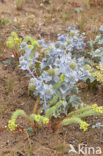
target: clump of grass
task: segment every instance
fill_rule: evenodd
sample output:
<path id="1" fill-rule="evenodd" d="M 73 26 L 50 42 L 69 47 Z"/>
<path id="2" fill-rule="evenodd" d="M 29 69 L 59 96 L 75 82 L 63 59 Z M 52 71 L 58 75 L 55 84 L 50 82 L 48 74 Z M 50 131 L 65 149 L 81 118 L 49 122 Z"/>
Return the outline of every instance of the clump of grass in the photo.
<path id="1" fill-rule="evenodd" d="M 11 92 L 13 89 L 13 83 L 14 85 L 13 79 L 9 78 L 7 83 L 7 87 L 5 91 L 5 94 L 8 95 L 10 91 Z"/>
<path id="2" fill-rule="evenodd" d="M 78 26 L 81 32 L 84 32 L 84 27 L 86 20 L 84 15 L 82 13 L 81 16 L 78 17 Z"/>
<path id="3" fill-rule="evenodd" d="M 90 0 L 86 0 L 86 3 L 87 9 L 90 9 Z"/>
<path id="4" fill-rule="evenodd" d="M 71 19 L 71 10 L 70 10 L 65 13 L 61 15 L 61 19 L 62 18 L 64 22 L 72 20 Z"/>
<path id="5" fill-rule="evenodd" d="M 43 3 L 49 3 L 47 4 L 51 3 L 51 0 L 43 0 Z"/>
<path id="6" fill-rule="evenodd" d="M 16 4 L 17 10 L 21 10 L 22 9 L 24 4 L 24 0 L 16 0 Z"/>
<path id="7" fill-rule="evenodd" d="M 9 23 L 9 20 L 6 18 L 4 18 L 0 17 L 0 28 L 4 26 Z"/>

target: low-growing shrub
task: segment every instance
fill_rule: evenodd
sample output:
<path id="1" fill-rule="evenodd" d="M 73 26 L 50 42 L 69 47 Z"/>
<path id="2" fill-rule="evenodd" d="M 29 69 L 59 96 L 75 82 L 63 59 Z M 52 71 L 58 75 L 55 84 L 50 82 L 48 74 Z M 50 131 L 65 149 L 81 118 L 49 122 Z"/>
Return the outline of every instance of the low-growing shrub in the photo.
<path id="1" fill-rule="evenodd" d="M 75 123 L 80 125 L 80 129 L 83 129 L 85 132 L 88 128 L 89 124 L 84 121 L 83 118 L 85 118 L 89 116 L 94 115 L 103 114 L 103 107 L 99 107 L 97 106 L 99 105 L 95 104 L 91 106 L 85 106 L 80 109 L 77 110 L 72 112 L 64 119 L 57 124 L 54 128 L 55 130 L 59 130 L 57 129 L 63 126 L 66 126 L 70 124 Z M 16 110 L 13 114 L 11 118 L 11 120 L 9 120 L 8 126 L 11 131 L 15 130 L 17 126 L 16 122 L 16 118 L 17 120 L 18 116 L 21 116 L 27 119 L 32 126 L 33 130 L 34 128 L 34 120 L 36 125 L 37 122 L 38 126 L 44 126 L 49 124 L 50 123 L 51 113 L 53 116 L 53 111 L 54 113 L 56 109 L 55 105 L 54 107 L 51 108 L 53 109 L 49 109 L 49 114 L 47 113 L 48 111 L 47 109 L 45 116 L 41 116 L 40 114 L 36 115 L 38 114 L 32 114 L 29 116 L 22 110 Z M 61 102 L 62 101 L 58 102 L 61 103 Z"/>
<path id="2" fill-rule="evenodd" d="M 19 38 L 16 32 L 12 32 L 10 37 L 8 37 L 8 41 L 6 43 L 9 48 L 12 49 L 12 52 L 16 61 L 19 60 L 20 54 L 21 56 L 20 52 L 20 47 L 19 49 L 20 45 L 20 44 L 22 40 L 23 39 Z"/>
<path id="3" fill-rule="evenodd" d="M 92 77 L 91 73 L 93 69 L 90 65 L 86 64 L 85 57 L 85 44 L 83 40 L 85 38 L 84 34 L 80 34 L 74 25 L 73 27 L 68 27 L 67 32 L 68 34 L 63 35 L 59 35 L 57 41 L 53 42 L 47 43 L 43 40 L 36 41 L 31 36 L 26 36 L 22 42 L 17 36 L 17 34 L 13 35 L 8 40 L 7 44 L 11 49 L 17 46 L 18 50 L 23 52 L 19 58 L 19 66 L 22 70 L 30 72 L 27 76 L 31 77 L 28 88 L 37 98 L 37 102 L 35 104 L 33 114 L 29 116 L 28 118 L 31 123 L 31 116 L 32 116 L 33 121 L 38 122 L 40 118 L 40 124 L 45 118 L 45 121 L 51 121 L 52 117 L 56 118 L 61 117 L 61 115 L 67 116 L 67 117 L 56 126 L 59 127 L 62 125 L 67 125 L 72 123 L 76 123 L 80 124 L 81 129 L 87 130 L 88 124 L 83 121 L 81 118 L 100 113 L 103 113 L 102 107 L 95 105 L 95 109 L 92 109 L 92 106 L 85 106 L 82 102 L 78 95 L 78 89 L 77 84 L 80 80 L 86 82 L 89 78 L 92 82 L 96 79 Z M 18 115 L 22 115 L 27 118 L 26 112 L 19 110 L 14 113 L 10 122 L 9 123 L 9 127 L 14 130 L 12 126 L 16 127 L 15 122 Z M 72 113 L 72 117 L 68 118 L 68 113 L 69 115 Z M 38 111 L 38 105 L 41 104 L 41 106 Z M 70 112 L 76 108 L 76 112 Z M 103 31 L 100 27 L 100 34 Z M 15 42 L 15 37 L 17 38 L 17 42 Z M 92 46 L 93 49 L 94 42 Z M 37 117 L 38 121 L 36 121 Z"/>

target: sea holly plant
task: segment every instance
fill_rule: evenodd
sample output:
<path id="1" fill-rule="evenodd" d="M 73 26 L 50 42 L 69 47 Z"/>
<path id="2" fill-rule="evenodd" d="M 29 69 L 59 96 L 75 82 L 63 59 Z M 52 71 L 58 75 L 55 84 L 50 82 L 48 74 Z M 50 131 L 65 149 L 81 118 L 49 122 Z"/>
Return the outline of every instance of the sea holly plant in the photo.
<path id="1" fill-rule="evenodd" d="M 40 93 L 41 103 L 44 103 L 44 109 L 48 109 L 46 107 L 46 103 L 50 103 L 49 102 L 56 93 L 58 90 L 60 93 L 63 101 L 67 97 L 74 88 L 76 84 L 79 80 L 86 80 L 86 77 L 89 76 L 89 71 L 85 71 L 84 68 L 84 58 L 80 58 L 75 58 L 75 52 L 76 54 L 77 52 L 76 57 L 78 57 L 79 50 L 81 52 L 82 52 L 84 47 L 85 47 L 85 43 L 83 41 L 84 36 L 79 35 L 79 31 L 75 29 L 75 27 L 71 28 L 68 28 L 68 35 L 63 35 L 59 36 L 57 41 L 53 43 L 46 43 L 42 40 L 38 41 L 37 50 L 35 49 L 34 51 L 33 45 L 27 44 L 27 42 L 22 42 L 21 47 L 21 49 L 25 51 L 25 54 L 19 58 L 20 66 L 21 70 L 28 70 L 32 77 L 30 80 L 29 86 L 29 90 L 33 90 L 34 88 L 34 93 L 37 97 Z"/>
<path id="2" fill-rule="evenodd" d="M 99 61 L 103 60 L 103 26 L 101 26 L 99 30 L 99 36 L 98 34 L 93 42 L 92 39 L 89 43 L 90 50 L 89 55 L 91 55 L 93 60 L 98 63 Z"/>
<path id="3" fill-rule="evenodd" d="M 25 37 L 23 41 L 19 44 L 19 50 L 24 52 L 23 53 L 19 58 L 19 66 L 22 70 L 27 71 L 28 71 L 28 75 L 30 78 L 28 89 L 37 97 L 37 101 L 40 101 L 35 103 L 32 116 L 34 115 L 33 119 L 35 120 L 36 114 L 39 118 L 43 118 L 47 117 L 48 121 L 53 117 L 57 118 L 61 116 L 61 114 L 68 115 L 68 113 L 75 109 L 80 109 L 84 106 L 81 100 L 78 96 L 78 89 L 76 84 L 80 81 L 82 81 L 86 82 L 87 79 L 91 77 L 90 69 L 86 68 L 86 65 L 84 61 L 84 52 L 85 44 L 83 40 L 85 38 L 84 33 L 80 35 L 78 30 L 77 30 L 75 26 L 67 28 L 68 35 L 59 35 L 57 41 L 53 42 L 47 43 L 43 40 L 35 41 L 32 37 L 28 36 Z M 15 123 L 16 119 L 15 116 L 15 111 L 10 123 L 12 126 L 12 120 L 15 128 Z M 77 122 L 77 123 L 82 124 L 82 122 L 80 116 L 76 116 L 79 118 Z M 38 111 L 38 105 L 41 104 L 41 106 Z M 85 126 L 84 123 L 83 121 L 83 125 Z M 16 113 L 19 114 L 18 111 Z M 13 118 L 15 118 L 14 122 Z M 90 113 L 92 114 L 91 110 Z M 31 119 L 31 117 L 28 118 Z M 64 123 L 66 122 L 61 123 L 64 124 Z M 43 115 L 40 114 L 42 113 Z M 17 114 L 16 117 L 18 116 Z M 74 117 L 73 120 L 74 122 Z"/>
<path id="4" fill-rule="evenodd" d="M 92 83 L 93 81 L 98 82 L 102 84 L 103 82 L 103 26 L 101 26 L 99 30 L 99 35 L 97 35 L 95 40 L 93 41 L 91 41 L 89 42 L 90 52 L 88 53 L 91 57 L 92 64 L 91 68 L 89 65 L 88 67 L 90 68 L 88 68 L 91 73 L 90 79 Z"/>

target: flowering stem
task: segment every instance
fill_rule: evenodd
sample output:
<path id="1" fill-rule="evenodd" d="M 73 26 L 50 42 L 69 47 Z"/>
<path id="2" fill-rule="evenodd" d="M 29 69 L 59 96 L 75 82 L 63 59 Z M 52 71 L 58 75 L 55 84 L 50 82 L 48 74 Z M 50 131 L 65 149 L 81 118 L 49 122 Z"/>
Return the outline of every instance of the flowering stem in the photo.
<path id="1" fill-rule="evenodd" d="M 78 110 L 72 112 L 68 114 L 66 118 L 70 117 L 74 115 L 76 116 L 80 114 L 81 113 L 86 112 L 84 111 L 89 111 L 91 108 L 91 106 L 86 107 L 88 106 L 84 107 Z"/>
<path id="2" fill-rule="evenodd" d="M 83 114 L 77 115 L 77 117 L 82 118 L 83 118 L 94 115 L 99 114 L 99 113 L 93 110 L 91 110 L 87 111 L 82 113 Z"/>

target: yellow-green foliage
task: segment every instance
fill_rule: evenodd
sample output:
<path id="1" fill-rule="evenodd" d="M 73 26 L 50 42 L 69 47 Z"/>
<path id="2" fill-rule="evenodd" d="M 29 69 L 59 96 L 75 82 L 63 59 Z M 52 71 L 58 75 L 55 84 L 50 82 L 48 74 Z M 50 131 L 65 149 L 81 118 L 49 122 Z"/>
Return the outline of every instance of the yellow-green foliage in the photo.
<path id="1" fill-rule="evenodd" d="M 17 116 L 21 116 L 26 117 L 26 113 L 22 110 L 16 110 L 13 114 L 11 118 L 11 121 L 10 119 L 8 123 L 8 127 L 11 131 L 15 130 L 15 129 L 17 126 L 16 122 L 15 124 L 17 118 L 19 117 Z"/>
<path id="2" fill-rule="evenodd" d="M 59 109 L 61 106 L 63 102 L 61 99 L 59 102 L 58 102 L 53 106 L 46 111 L 45 116 L 49 118 L 52 118 L 50 117 L 55 116 L 56 113 L 54 112 L 59 111 Z"/>
<path id="3" fill-rule="evenodd" d="M 61 74 L 60 76 L 60 80 L 63 81 L 64 81 L 65 77 L 65 75 Z"/>
<path id="4" fill-rule="evenodd" d="M 32 37 L 28 36 L 25 37 L 23 41 L 22 38 L 19 38 L 16 32 L 12 32 L 11 35 L 10 37 L 9 35 L 7 42 L 6 43 L 9 48 L 12 49 L 13 54 L 15 58 L 15 60 L 18 60 L 21 54 L 22 55 L 24 53 L 23 46 L 25 46 L 21 43 L 25 42 L 28 43 L 26 42 L 30 42 L 30 44 L 28 44 L 28 49 L 31 49 L 32 48 L 31 54 L 34 55 L 34 53 L 37 47 L 39 47 L 38 41 L 34 40 Z M 20 47 L 20 45 L 22 47 L 22 51 Z M 32 55 L 30 59 L 33 59 Z M 32 69 L 32 65 L 30 66 Z M 38 64 L 37 62 L 36 65 Z M 32 61 L 30 62 L 32 63 Z"/>
<path id="5" fill-rule="evenodd" d="M 58 100 L 61 95 L 59 91 L 58 91 L 51 101 L 48 103 L 48 107 L 49 107 L 55 104 Z"/>
<path id="6" fill-rule="evenodd" d="M 97 104 L 95 104 L 91 106 L 86 106 L 78 110 L 72 112 L 63 120 L 62 120 L 61 124 L 64 126 L 74 123 L 78 124 L 80 125 L 80 129 L 83 129 L 85 132 L 88 128 L 89 124 L 85 122 L 82 118 L 83 118 L 93 115 L 103 114 L 103 108 L 101 105 L 99 108 Z M 16 110 L 13 114 L 11 118 L 8 123 L 8 127 L 11 131 L 15 130 L 16 126 L 17 128 L 16 119 L 19 117 L 17 116 L 21 116 L 25 118 L 29 119 L 30 122 L 33 122 L 34 121 L 39 124 L 44 124 L 42 125 L 48 124 L 50 119 L 53 115 L 54 112 L 55 114 L 55 110 L 59 108 L 60 104 L 62 104 L 62 101 L 59 101 L 56 105 L 47 110 L 45 116 L 42 116 L 38 114 L 39 115 L 35 114 L 31 114 L 29 117 L 23 110 Z"/>
<path id="7" fill-rule="evenodd" d="M 50 108 L 51 111 L 49 111 L 49 110 L 49 108 L 46 112 L 47 112 L 47 115 L 49 112 L 51 113 L 49 114 L 53 114 L 55 106 L 54 107 L 50 107 L 56 104 L 58 100 L 61 95 L 59 91 L 57 93 L 48 104 L 47 106 L 52 108 Z M 39 112 L 40 114 L 43 109 L 43 107 L 42 107 L 38 110 L 38 114 Z M 50 116 L 51 116 L 52 115 L 50 115 Z"/>
<path id="8" fill-rule="evenodd" d="M 86 131 L 89 125 L 90 124 L 88 124 L 79 118 L 77 117 L 70 117 L 72 118 L 63 120 L 62 124 L 64 125 L 68 125 L 74 123 L 78 123 L 80 125 L 80 129 L 84 129 L 82 130 Z"/>
<path id="9" fill-rule="evenodd" d="M 12 32 L 10 37 L 8 37 L 8 41 L 6 43 L 9 48 L 14 49 L 12 48 L 17 48 L 18 51 L 19 49 L 19 47 L 22 40 L 23 39 L 19 38 L 16 32 Z"/>
<path id="10" fill-rule="evenodd" d="M 61 122 L 62 125 L 68 125 L 74 123 L 76 123 L 80 125 L 80 129 L 84 129 L 82 130 L 86 131 L 89 125 L 89 124 L 82 120 L 82 118 L 83 118 L 93 115 L 103 114 L 103 108 L 101 105 L 99 108 L 97 104 L 95 104 L 91 106 L 86 106 L 76 111 L 70 113 L 68 117 Z"/>
<path id="11" fill-rule="evenodd" d="M 33 55 L 37 47 L 39 47 L 38 41 L 34 40 L 31 36 L 25 36 L 24 40 L 23 41 L 23 42 L 27 42 L 25 43 L 30 42 L 30 44 L 28 46 L 29 49 L 32 48 L 32 52 L 31 52 Z"/>
<path id="12" fill-rule="evenodd" d="M 30 116 L 30 121 L 35 121 L 39 124 L 43 123 L 44 124 L 48 124 L 49 120 L 48 118 L 40 115 L 32 114 Z"/>
<path id="13" fill-rule="evenodd" d="M 48 118 L 40 115 L 32 114 L 29 116 L 22 110 L 16 110 L 13 114 L 11 118 L 11 121 L 10 119 L 8 123 L 8 127 L 11 131 L 15 130 L 16 126 L 17 128 L 16 119 L 20 116 L 21 116 L 25 118 L 29 119 L 30 122 L 33 122 L 34 121 L 38 123 L 39 124 L 43 123 L 44 125 L 47 124 L 48 124 L 49 120 Z"/>
<path id="14" fill-rule="evenodd" d="M 61 79 L 63 80 L 61 80 L 57 83 L 54 85 L 53 86 L 54 89 L 58 89 L 61 85 L 62 87 L 63 81 L 64 78 L 61 76 L 60 80 Z"/>
<path id="15" fill-rule="evenodd" d="M 98 82 L 103 83 L 103 66 L 96 66 L 97 70 L 96 71 L 92 71 L 91 74 L 92 77 L 95 77 Z"/>

